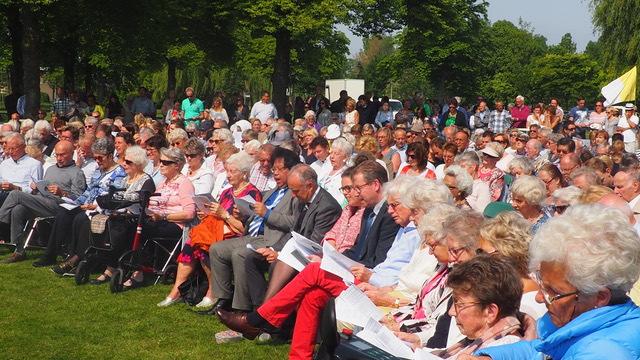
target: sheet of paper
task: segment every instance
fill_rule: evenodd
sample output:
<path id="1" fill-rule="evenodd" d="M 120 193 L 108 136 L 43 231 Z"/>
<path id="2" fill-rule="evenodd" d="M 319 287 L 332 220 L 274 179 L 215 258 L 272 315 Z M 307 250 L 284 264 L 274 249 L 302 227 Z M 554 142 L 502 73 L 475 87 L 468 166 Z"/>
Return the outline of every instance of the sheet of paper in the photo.
<path id="1" fill-rule="evenodd" d="M 335 307 L 336 319 L 345 322 L 359 326 L 364 328 L 370 318 L 379 321 L 383 316 L 382 312 L 377 307 L 364 293 L 354 285 L 351 285 L 337 297 L 335 301 Z"/>
<path id="2" fill-rule="evenodd" d="M 242 200 L 252 205 L 256 203 L 256 200 L 252 197 L 250 195 L 246 195 L 243 197 L 239 198 L 239 200 Z"/>
<path id="3" fill-rule="evenodd" d="M 75 206 L 75 201 L 67 197 L 62 197 L 61 200 L 68 204 L 74 204 Z"/>
<path id="4" fill-rule="evenodd" d="M 354 283 L 355 278 L 354 277 L 350 270 L 352 266 L 361 266 L 358 262 L 352 260 L 340 253 L 331 245 L 327 242 L 323 242 L 323 256 L 321 264 L 321 269 L 322 269 L 340 277 L 348 283 Z"/>
<path id="5" fill-rule="evenodd" d="M 210 195 L 196 195 L 198 196 L 193 196 L 193 199 L 198 210 L 204 212 L 205 214 L 209 214 L 210 212 L 209 208 L 206 206 L 211 203 L 213 199 Z"/>
<path id="6" fill-rule="evenodd" d="M 370 317 L 365 326 L 364 330 L 355 335 L 397 357 L 408 359 L 414 359 L 414 354 L 411 348 L 405 343 L 394 335 L 389 329 L 382 325 L 376 320 Z"/>
<path id="7" fill-rule="evenodd" d="M 430 351 L 431 349 L 422 348 L 418 348 L 415 352 L 414 359 L 417 360 L 441 360 L 442 358 L 431 353 Z"/>
<path id="8" fill-rule="evenodd" d="M 70 204 L 65 202 L 58 205 L 70 211 L 80 206 L 75 204 Z"/>
<path id="9" fill-rule="evenodd" d="M 292 231 L 292 239 L 296 242 L 296 247 L 303 255 L 307 256 L 314 255 L 318 255 L 322 254 L 322 246 L 319 244 L 309 239 L 294 231 Z"/>
<path id="10" fill-rule="evenodd" d="M 282 249 L 278 255 L 278 260 L 279 260 L 285 263 L 298 271 L 302 271 L 306 265 L 300 261 L 297 257 L 293 255 L 293 251 L 297 251 L 296 244 L 295 240 L 289 239 Z"/>
<path id="11" fill-rule="evenodd" d="M 249 217 L 255 214 L 254 210 L 253 209 L 253 204 L 255 204 L 255 200 L 253 203 L 246 201 L 242 198 L 236 198 L 234 201 L 237 208 L 240 213 L 243 217 Z"/>

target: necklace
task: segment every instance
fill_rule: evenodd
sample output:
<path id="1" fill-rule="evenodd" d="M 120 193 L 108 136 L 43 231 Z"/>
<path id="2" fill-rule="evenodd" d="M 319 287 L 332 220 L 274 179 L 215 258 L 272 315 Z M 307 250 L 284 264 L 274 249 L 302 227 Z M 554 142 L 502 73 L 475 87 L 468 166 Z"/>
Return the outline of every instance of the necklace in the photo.
<path id="1" fill-rule="evenodd" d="M 244 182 L 241 186 L 238 187 L 238 189 L 234 189 L 233 192 L 235 196 L 236 196 L 244 190 L 249 184 L 248 182 Z"/>

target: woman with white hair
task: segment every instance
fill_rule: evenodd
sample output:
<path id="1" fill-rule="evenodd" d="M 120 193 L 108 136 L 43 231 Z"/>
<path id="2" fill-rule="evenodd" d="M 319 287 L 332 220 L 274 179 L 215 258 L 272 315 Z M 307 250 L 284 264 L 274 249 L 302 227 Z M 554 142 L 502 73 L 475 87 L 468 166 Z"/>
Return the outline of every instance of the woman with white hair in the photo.
<path id="1" fill-rule="evenodd" d="M 347 200 L 340 189 L 341 185 L 341 175 L 347 168 L 347 164 L 353 153 L 353 145 L 343 138 L 338 138 L 333 141 L 330 152 L 329 158 L 331 165 L 331 169 L 327 175 L 320 179 L 319 186 L 328 191 L 344 209 L 347 204 Z"/>
<path id="2" fill-rule="evenodd" d="M 235 204 L 238 199 L 249 197 L 258 203 L 263 199 L 259 190 L 248 181 L 250 171 L 254 163 L 254 159 L 243 151 L 230 156 L 225 163 L 227 177 L 230 187 L 223 191 L 220 196 L 219 202 L 212 202 L 208 204 L 206 209 L 198 209 L 198 216 L 203 220 L 191 230 L 189 238 L 178 258 L 178 267 L 176 280 L 169 294 L 162 302 L 158 303 L 158 307 L 165 307 L 173 304 L 181 300 L 179 287 L 195 269 L 196 265 L 200 265 L 207 275 L 209 282 L 212 282 L 209 264 L 209 247 L 214 243 L 230 238 L 239 236 L 244 233 L 247 217 L 240 214 Z M 214 304 L 210 287 L 208 292 L 200 303 L 196 307 L 208 307 Z"/>
<path id="3" fill-rule="evenodd" d="M 206 151 L 204 145 L 196 138 L 191 138 L 186 141 L 183 148 L 187 162 L 185 166 L 182 170 L 182 174 L 186 175 L 192 183 L 194 187 L 196 195 L 205 194 L 209 194 L 213 191 L 215 177 L 212 170 L 204 166 L 205 153 Z"/>
<path id="4" fill-rule="evenodd" d="M 321 124 L 316 121 L 316 114 L 313 110 L 309 110 L 305 113 L 304 117 L 305 121 L 305 127 L 308 129 L 313 128 L 317 131 L 319 132 L 321 130 L 322 126 Z"/>
<path id="5" fill-rule="evenodd" d="M 546 188 L 544 183 L 536 177 L 528 175 L 523 175 L 517 179 L 512 185 L 511 190 L 511 203 L 515 210 L 521 214 L 531 225 L 532 234 L 536 233 L 542 224 L 546 223 L 551 217 L 544 211 L 542 207 L 546 197 Z"/>
<path id="6" fill-rule="evenodd" d="M 544 304 L 549 312 L 537 321 L 538 339 L 480 350 L 475 355 L 489 356 L 493 360 L 506 359 L 637 359 L 640 352 L 640 310 L 626 295 L 640 275 L 640 238 L 624 216 L 620 216 L 619 210 L 595 205 L 577 205 L 570 208 L 562 215 L 551 219 L 534 237 L 530 246 L 530 259 L 529 268 L 540 289 L 536 296 L 537 301 Z"/>
<path id="7" fill-rule="evenodd" d="M 583 193 L 583 190 L 575 186 L 568 186 L 568 187 L 555 190 L 549 199 L 547 200 L 553 211 L 554 216 L 562 215 L 566 209 L 570 206 L 572 206 L 578 203 Z"/>
<path id="8" fill-rule="evenodd" d="M 187 132 L 183 129 L 178 128 L 170 132 L 167 136 L 169 144 L 172 147 L 176 147 L 180 149 L 181 150 L 183 150 L 184 146 L 189 138 L 189 136 Z"/>
<path id="9" fill-rule="evenodd" d="M 450 165 L 445 171 L 443 182 L 449 189 L 454 200 L 454 204 L 459 208 L 463 208 L 472 209 L 466 199 L 473 192 L 473 179 L 466 170 L 459 165 Z"/>
<path id="10" fill-rule="evenodd" d="M 205 166 L 208 168 L 213 169 L 214 174 L 214 178 L 219 174 L 223 172 L 224 170 L 223 164 L 220 162 L 216 162 L 218 152 L 219 152 L 223 143 L 230 145 L 234 145 L 234 140 L 233 135 L 229 129 L 217 129 L 213 131 L 211 137 L 207 141 L 207 148 L 209 155 L 205 160 Z"/>
<path id="11" fill-rule="evenodd" d="M 463 153 L 456 158 L 456 162 L 468 172 L 473 179 L 473 186 L 471 194 L 465 198 L 470 207 L 474 210 L 482 213 L 487 205 L 491 202 L 491 192 L 488 184 L 478 178 L 478 171 L 480 164 L 480 159 L 476 153 L 471 151 Z"/>
<path id="12" fill-rule="evenodd" d="M 519 157 L 513 159 L 509 164 L 508 168 L 510 174 L 516 178 L 523 175 L 532 175 L 534 170 L 533 164 L 525 157 Z"/>
<path id="13" fill-rule="evenodd" d="M 20 128 L 20 133 L 23 135 L 25 135 L 29 130 L 33 129 L 35 123 L 34 122 L 32 119 L 25 119 L 21 121 Z"/>

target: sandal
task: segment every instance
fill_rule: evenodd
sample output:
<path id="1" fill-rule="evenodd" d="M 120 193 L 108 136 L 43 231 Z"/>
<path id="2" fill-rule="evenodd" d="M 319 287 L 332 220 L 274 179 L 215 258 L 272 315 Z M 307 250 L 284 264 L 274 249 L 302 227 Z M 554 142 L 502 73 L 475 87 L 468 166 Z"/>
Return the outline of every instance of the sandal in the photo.
<path id="1" fill-rule="evenodd" d="M 137 280 L 133 278 L 129 278 L 128 280 L 124 282 L 122 286 L 124 291 L 130 290 L 141 287 L 143 285 L 144 281 L 142 280 Z"/>
<path id="2" fill-rule="evenodd" d="M 104 274 L 102 274 L 97 278 L 90 281 L 90 284 L 95 285 L 101 285 L 101 284 L 109 282 L 111 280 L 111 276 L 103 273 Z M 100 279 L 100 277 L 101 275 L 102 279 Z"/>

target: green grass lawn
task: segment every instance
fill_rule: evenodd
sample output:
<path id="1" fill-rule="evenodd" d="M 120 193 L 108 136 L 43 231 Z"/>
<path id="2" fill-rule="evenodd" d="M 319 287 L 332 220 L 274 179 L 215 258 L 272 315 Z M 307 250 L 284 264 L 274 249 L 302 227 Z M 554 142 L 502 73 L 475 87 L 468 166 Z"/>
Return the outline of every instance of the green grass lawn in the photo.
<path id="1" fill-rule="evenodd" d="M 258 345 L 247 340 L 228 344 L 215 344 L 214 333 L 226 329 L 214 316 L 200 316 L 191 312 L 185 303 L 161 309 L 155 305 L 168 293 L 170 287 L 166 285 L 151 286 L 117 294 L 111 294 L 107 285 L 89 285 L 77 286 L 72 278 L 61 278 L 52 273 L 49 268 L 35 268 L 30 264 L 38 258 L 32 252 L 28 261 L 12 264 L 0 264 L 0 298 L 3 304 L 0 314 L 0 358 L 5 359 L 287 359 L 288 345 Z M 7 249 L 0 247 L 0 259 L 10 254 Z"/>

